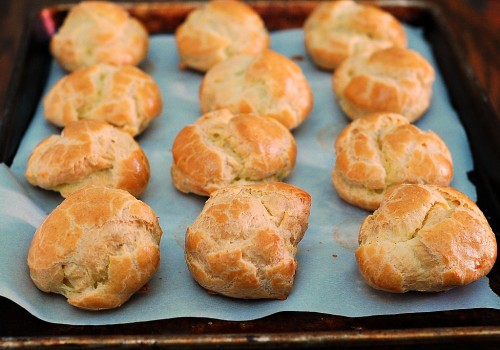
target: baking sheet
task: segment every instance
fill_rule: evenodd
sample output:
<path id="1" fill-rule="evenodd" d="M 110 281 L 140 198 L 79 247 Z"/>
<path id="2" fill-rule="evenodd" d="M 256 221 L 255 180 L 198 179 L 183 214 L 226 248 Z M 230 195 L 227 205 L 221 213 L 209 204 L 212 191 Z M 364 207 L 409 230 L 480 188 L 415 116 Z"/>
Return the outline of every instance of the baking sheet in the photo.
<path id="1" fill-rule="evenodd" d="M 31 282 L 26 263 L 26 256 L 33 233 L 43 218 L 63 199 L 57 194 L 32 187 L 23 179 L 26 162 L 32 149 L 43 139 L 59 130 L 45 121 L 40 106 L 22 142 L 11 167 L 0 165 L 0 194 L 3 199 L 0 205 L 0 294 L 16 302 L 37 317 L 49 322 L 79 325 L 115 324 L 181 317 L 205 317 L 228 320 L 251 320 L 282 311 L 311 311 L 351 317 L 475 308 L 500 308 L 500 299 L 489 287 L 487 277 L 470 285 L 442 293 L 411 293 L 396 295 L 374 290 L 365 284 L 358 273 L 353 253 L 357 245 L 357 235 L 361 222 L 369 213 L 349 205 L 339 199 L 331 185 L 330 175 L 335 159 L 333 144 L 337 134 L 349 123 L 338 107 L 331 89 L 331 73 L 316 69 L 304 52 L 302 32 L 299 28 L 272 33 L 272 48 L 296 61 L 302 68 L 313 89 L 315 104 L 309 119 L 293 132 L 298 146 L 297 164 L 293 174 L 284 180 L 309 192 L 313 199 L 309 228 L 299 247 L 299 267 L 293 290 L 287 300 L 236 300 L 208 294 L 192 280 L 183 258 L 184 232 L 200 212 L 206 198 L 179 193 L 171 184 L 170 169 L 172 159 L 170 148 L 176 135 L 184 126 L 193 122 L 199 117 L 198 92 L 202 74 L 179 70 L 175 44 L 172 35 L 152 36 L 149 56 L 141 68 L 153 76 L 161 87 L 164 101 L 163 114 L 137 139 L 150 159 L 152 176 L 147 190 L 141 198 L 155 210 L 164 232 L 161 244 L 161 266 L 146 290 L 137 294 L 119 309 L 96 312 L 82 311 L 67 304 L 63 296 L 41 292 Z M 415 124 L 423 130 L 432 129 L 442 137 L 450 149 L 454 160 L 455 175 L 452 185 L 476 200 L 475 187 L 467 180 L 467 172 L 473 169 L 467 138 L 456 114 L 450 106 L 441 76 L 437 74 L 431 106 L 426 115 Z M 410 47 L 418 51 L 437 67 L 420 29 L 405 26 Z M 47 90 L 65 73 L 53 62 Z"/>

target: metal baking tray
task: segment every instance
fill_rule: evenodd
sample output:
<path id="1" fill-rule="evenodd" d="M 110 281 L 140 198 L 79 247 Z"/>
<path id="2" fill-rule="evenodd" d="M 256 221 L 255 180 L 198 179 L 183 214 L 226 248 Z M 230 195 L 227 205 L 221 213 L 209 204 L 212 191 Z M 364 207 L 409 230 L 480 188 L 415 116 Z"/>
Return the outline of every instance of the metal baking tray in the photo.
<path id="1" fill-rule="evenodd" d="M 178 348 L 250 348 L 343 347 L 416 348 L 436 344 L 441 348 L 471 345 L 494 349 L 500 342 L 500 309 L 477 309 L 362 317 L 355 318 L 316 313 L 284 312 L 256 320 L 239 322 L 200 318 L 185 318 L 106 326 L 76 326 L 47 323 L 38 319 L 10 300 L 0 297 L 0 348 Z M 425 1 L 382 1 L 373 1 L 406 23 L 422 28 L 431 47 L 448 90 L 450 102 L 457 112 L 469 138 L 475 168 L 468 175 L 476 186 L 479 206 L 485 214 L 498 237 L 500 212 L 500 164 L 500 156 L 500 122 L 485 94 L 480 89 L 438 7 Z M 0 118 L 0 161 L 10 165 L 23 136 L 39 102 L 47 79 L 52 58 L 48 49 L 50 38 L 61 24 L 72 3 L 49 6 L 40 5 L 27 16 L 21 44 L 6 99 L 6 105 Z M 151 34 L 172 33 L 198 2 L 143 2 L 122 3 L 132 14 L 143 22 Z M 263 18 L 269 30 L 301 27 L 306 17 L 318 2 L 312 1 L 279 1 L 248 1 Z M 497 263 L 488 276 L 491 288 L 500 296 L 500 271 Z"/>

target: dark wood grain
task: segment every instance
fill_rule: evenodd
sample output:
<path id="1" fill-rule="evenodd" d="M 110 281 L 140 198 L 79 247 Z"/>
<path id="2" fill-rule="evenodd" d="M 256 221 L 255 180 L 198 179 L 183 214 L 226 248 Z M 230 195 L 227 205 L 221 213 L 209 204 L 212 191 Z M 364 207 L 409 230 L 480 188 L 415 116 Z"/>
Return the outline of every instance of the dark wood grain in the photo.
<path id="1" fill-rule="evenodd" d="M 453 0 L 441 1 L 435 0 L 436 3 L 447 3 L 442 5 L 445 10 L 446 18 L 458 42 L 464 53 L 464 55 L 480 85 L 496 111 L 497 116 L 500 116 L 500 1 L 495 0 L 483 1 L 483 5 L 479 6 L 476 10 L 462 0 Z M 481 1 L 470 1 L 470 3 L 481 3 Z"/>

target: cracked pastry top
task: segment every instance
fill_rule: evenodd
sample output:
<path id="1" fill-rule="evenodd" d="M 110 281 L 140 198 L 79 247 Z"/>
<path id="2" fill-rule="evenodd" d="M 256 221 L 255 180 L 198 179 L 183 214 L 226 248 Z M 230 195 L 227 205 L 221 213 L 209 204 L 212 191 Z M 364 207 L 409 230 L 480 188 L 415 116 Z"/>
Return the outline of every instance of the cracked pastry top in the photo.
<path id="1" fill-rule="evenodd" d="M 136 197 L 140 196 L 147 187 L 150 177 L 150 168 L 148 158 L 140 146 L 132 136 L 102 121 L 85 120 L 74 122 L 65 127 L 60 135 L 52 135 L 40 142 L 33 150 L 28 160 L 25 175 L 29 183 L 42 188 L 59 192 L 64 197 L 88 185 L 99 185 L 126 190 Z"/>
<path id="2" fill-rule="evenodd" d="M 119 5 L 105 1 L 83 1 L 71 8 L 61 27 L 52 38 L 50 44 L 50 52 L 66 71 L 71 71 L 98 63 L 107 63 L 117 65 L 138 65 L 147 54 L 149 43 L 148 33 L 144 27 L 139 21 L 132 17 Z"/>
<path id="3" fill-rule="evenodd" d="M 298 245 L 307 230 L 311 203 L 311 196 L 303 190 L 288 184 L 276 182 L 253 185 L 227 187 L 212 193 L 199 216 L 187 229 L 185 245 L 185 259 L 192 276 L 199 284 L 210 292 L 235 298 L 252 299 L 268 298 L 275 299 L 286 299 L 292 289 L 297 266 L 296 254 Z"/>
<path id="4" fill-rule="evenodd" d="M 431 185 L 406 184 L 394 187 L 387 192 L 379 208 L 364 220 L 359 235 L 359 247 L 355 254 L 360 273 L 369 285 L 377 289 L 398 293 L 413 291 L 431 292 L 444 291 L 457 286 L 467 285 L 485 276 L 493 267 L 497 254 L 497 245 L 495 236 L 484 215 L 474 202 L 462 193 L 450 187 L 443 187 Z"/>
<path id="5" fill-rule="evenodd" d="M 453 176 L 453 166 L 451 154 L 445 142 L 433 131 L 423 131 L 411 123 L 403 116 L 391 113 L 377 113 L 353 121 L 338 135 L 335 145 L 336 158 L 335 165 L 332 171 L 332 182 L 339 196 L 348 202 L 367 210 L 375 210 L 379 205 L 385 192 L 392 186 L 404 183 L 415 183 L 432 184 L 444 186 L 449 185 Z"/>
<path id="6" fill-rule="evenodd" d="M 308 117 L 313 105 L 313 96 L 308 82 L 300 67 L 292 60 L 272 50 L 267 50 L 257 55 L 247 55 L 243 54 L 232 57 L 216 65 L 207 72 L 202 81 L 200 89 L 200 106 L 202 113 L 224 108 L 228 109 L 234 113 L 253 113 L 276 119 L 288 128 L 292 129 L 298 126 Z"/>
<path id="7" fill-rule="evenodd" d="M 187 18 L 176 30 L 175 37 L 181 65 L 200 71 L 205 72 L 218 63 L 237 54 L 247 54 L 251 55 L 260 53 L 269 46 L 269 35 L 260 16 L 248 5 L 242 1 L 226 0 L 213 0 L 197 8 L 190 13 Z"/>
<path id="8" fill-rule="evenodd" d="M 70 304 L 79 308 L 91 310 L 109 309 L 119 307 L 144 286 L 156 272 L 160 261 L 160 249 L 159 245 L 162 233 L 157 217 L 151 208 L 125 191 L 98 186 L 89 186 L 71 195 L 52 211 L 36 231 L 30 246 L 28 256 L 28 263 L 31 279 L 40 290 L 64 295 Z"/>
<path id="9" fill-rule="evenodd" d="M 61 78 L 49 91 L 44 98 L 44 115 L 46 119 L 57 126 L 62 127 L 75 120 L 87 119 L 102 120 L 135 136 L 143 132 L 153 119 L 160 115 L 162 108 L 162 98 L 160 89 L 151 76 L 134 66 L 117 66 L 106 64 L 97 64 L 90 67 L 79 69 Z"/>
<path id="10" fill-rule="evenodd" d="M 172 147 L 173 161 L 171 170 L 172 180 L 176 188 L 183 192 L 207 196 L 212 192 L 228 185 L 257 183 L 265 181 L 279 181 L 289 175 L 295 166 L 297 149 L 294 137 L 288 129 L 273 119 L 251 114 L 234 114 L 226 109 L 222 109 L 204 114 L 194 123 L 183 128 L 176 137 Z"/>
<path id="11" fill-rule="evenodd" d="M 435 77 L 435 71 L 429 62 L 417 52 L 413 50 L 393 47 L 388 49 L 379 50 L 369 55 L 355 56 L 345 60 L 334 72 L 332 87 L 341 108 L 348 118 L 357 119 L 374 112 L 389 112 L 402 114 L 411 122 L 415 121 L 420 118 L 429 107 L 432 95 L 432 87 Z"/>
<path id="12" fill-rule="evenodd" d="M 389 13 L 377 7 L 361 4 L 348 0 L 330 1 L 323 2 L 314 9 L 304 23 L 304 40 L 306 49 L 315 64 L 321 68 L 333 71 L 345 59 L 354 55 L 369 54 L 374 51 L 391 47 L 406 48 L 407 44 L 406 34 L 403 27 L 399 21 Z"/>

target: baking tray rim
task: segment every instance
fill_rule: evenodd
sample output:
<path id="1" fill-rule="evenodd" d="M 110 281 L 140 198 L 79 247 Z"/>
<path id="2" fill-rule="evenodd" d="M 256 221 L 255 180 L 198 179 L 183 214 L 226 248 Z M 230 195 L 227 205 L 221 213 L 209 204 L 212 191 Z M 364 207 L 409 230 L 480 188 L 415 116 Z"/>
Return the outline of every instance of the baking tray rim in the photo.
<path id="1" fill-rule="evenodd" d="M 319 332 L 303 332 L 291 333 L 287 332 L 275 333 L 242 333 L 183 335 L 137 335 L 87 336 L 38 337 L 34 339 L 22 339 L 16 342 L 16 346 L 27 348 L 43 346 L 47 347 L 60 346 L 70 347 L 81 346 L 90 347 L 101 346 L 142 347 L 151 345 L 157 348 L 161 348 L 173 346 L 184 347 L 210 348 L 216 346 L 217 348 L 259 346 L 293 346 L 305 344 L 309 347 L 318 346 L 367 346 L 388 345 L 444 343 L 459 343 L 465 341 L 480 345 L 476 342 L 495 342 L 500 341 L 500 327 L 472 327 L 452 327 L 397 330 L 373 330 L 363 331 L 359 330 Z M 0 340 L 0 347 L 8 345 L 7 341 L 4 345 Z"/>
<path id="2" fill-rule="evenodd" d="M 465 326 L 463 327 L 441 327 L 419 328 L 372 330 L 345 330 L 286 332 L 236 333 L 219 333 L 179 335 L 146 335 L 74 336 L 0 337 L 0 348 L 7 347 L 30 347 L 72 345 L 112 345 L 121 344 L 146 346 L 144 345 L 164 346 L 179 345 L 216 346 L 241 346 L 269 344 L 283 344 L 296 345 L 300 344 L 317 345 L 366 344 L 367 340 L 370 344 L 379 343 L 409 342 L 416 343 L 434 341 L 441 341 L 466 339 L 471 340 L 500 340 L 500 326 Z M 19 94 L 18 87 L 18 82 L 29 47 L 30 32 L 34 30 L 32 22 L 37 14 L 44 10 L 66 9 L 75 4 L 66 2 L 53 5 L 48 7 L 42 4 L 33 9 L 27 17 L 23 32 L 22 40 L 16 61 L 7 93 L 7 97 Z M 422 0 L 413 1 L 403 0 L 376 0 L 371 2 L 387 6 L 416 7 L 429 13 L 445 32 L 446 37 L 451 35 L 442 19 L 442 15 L 435 4 Z M 454 46 L 454 53 L 464 64 L 462 74 L 468 75 L 471 83 L 477 85 L 479 96 L 486 96 L 479 88 L 460 51 Z M 129 9 L 135 6 L 162 6 L 176 1 L 147 1 L 142 3 L 128 2 L 121 3 Z M 3 128 L 4 118 L 12 108 L 12 104 L 6 103 L 0 123 L 0 128 Z M 269 3 L 269 1 L 257 1 L 250 1 L 250 3 Z M 292 3 L 293 1 L 278 1 L 273 3 Z M 187 1 L 193 5 L 204 1 Z M 296 3 L 307 3 L 300 0 Z"/>

